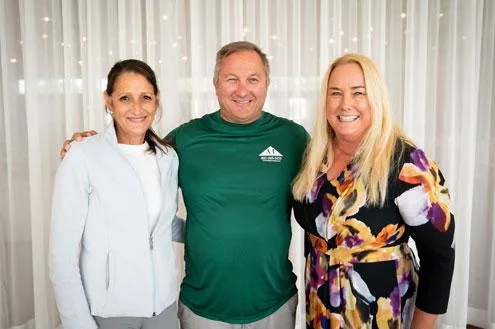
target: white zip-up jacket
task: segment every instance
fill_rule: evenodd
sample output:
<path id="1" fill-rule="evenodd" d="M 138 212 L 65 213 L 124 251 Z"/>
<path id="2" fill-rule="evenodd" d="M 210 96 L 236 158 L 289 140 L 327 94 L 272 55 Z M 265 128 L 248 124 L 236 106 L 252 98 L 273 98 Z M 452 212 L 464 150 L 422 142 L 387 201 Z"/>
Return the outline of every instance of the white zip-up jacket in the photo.
<path id="1" fill-rule="evenodd" d="M 101 134 L 87 138 L 78 143 L 74 143 L 61 164 L 56 175 L 53 198 L 49 269 L 57 304 L 64 329 L 89 329 L 98 328 L 92 316 L 111 317 L 149 317 L 156 315 L 175 302 L 177 293 L 177 270 L 175 254 L 172 244 L 172 236 L 180 240 L 181 222 L 175 218 L 177 207 L 177 183 L 178 160 L 176 152 L 168 147 L 165 153 L 157 149 L 156 160 L 159 168 L 162 203 L 159 216 L 154 227 L 149 227 L 148 210 L 143 189 L 138 174 L 124 156 L 119 152 L 113 123 Z"/>

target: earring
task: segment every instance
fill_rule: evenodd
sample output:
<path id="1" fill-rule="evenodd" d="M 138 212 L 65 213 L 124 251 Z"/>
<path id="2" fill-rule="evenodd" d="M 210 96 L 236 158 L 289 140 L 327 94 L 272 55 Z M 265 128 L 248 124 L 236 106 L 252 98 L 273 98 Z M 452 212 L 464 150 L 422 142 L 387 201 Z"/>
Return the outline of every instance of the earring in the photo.
<path id="1" fill-rule="evenodd" d="M 162 110 L 161 105 L 159 105 L 156 110 L 154 116 L 154 120 L 153 120 L 155 124 L 159 122 L 161 120 L 162 114 Z"/>

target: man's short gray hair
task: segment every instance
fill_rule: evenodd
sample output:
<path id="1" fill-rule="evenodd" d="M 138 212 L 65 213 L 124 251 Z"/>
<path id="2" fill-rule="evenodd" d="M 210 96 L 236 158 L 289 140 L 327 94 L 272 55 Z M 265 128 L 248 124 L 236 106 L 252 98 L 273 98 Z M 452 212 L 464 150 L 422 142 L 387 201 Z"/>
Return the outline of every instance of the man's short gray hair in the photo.
<path id="1" fill-rule="evenodd" d="M 237 42 L 232 42 L 225 45 L 217 52 L 216 57 L 216 62 L 214 70 L 214 81 L 217 81 L 221 63 L 223 59 L 234 53 L 252 51 L 256 52 L 260 57 L 263 63 L 268 83 L 269 77 L 270 69 L 268 60 L 266 55 L 256 44 L 246 41 L 235 41 Z"/>

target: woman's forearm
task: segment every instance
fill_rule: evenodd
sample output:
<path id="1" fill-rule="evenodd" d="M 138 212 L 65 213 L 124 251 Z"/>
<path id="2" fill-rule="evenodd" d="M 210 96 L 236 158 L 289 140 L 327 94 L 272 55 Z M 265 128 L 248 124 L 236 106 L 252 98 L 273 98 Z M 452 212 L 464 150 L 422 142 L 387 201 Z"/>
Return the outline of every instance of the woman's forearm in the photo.
<path id="1" fill-rule="evenodd" d="M 439 315 L 435 314 L 427 313 L 417 308 L 415 308 L 413 317 L 410 329 L 433 329 L 435 326 L 436 320 L 438 316 Z"/>

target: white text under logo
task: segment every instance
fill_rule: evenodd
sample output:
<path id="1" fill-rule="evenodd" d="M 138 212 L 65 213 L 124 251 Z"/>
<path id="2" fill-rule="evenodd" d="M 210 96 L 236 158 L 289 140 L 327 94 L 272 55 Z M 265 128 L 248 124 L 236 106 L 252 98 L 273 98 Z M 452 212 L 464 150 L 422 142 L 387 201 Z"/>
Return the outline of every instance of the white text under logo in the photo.
<path id="1" fill-rule="evenodd" d="M 258 155 L 263 162 L 281 162 L 283 155 L 276 150 L 276 149 L 271 146 L 270 146 Z"/>

